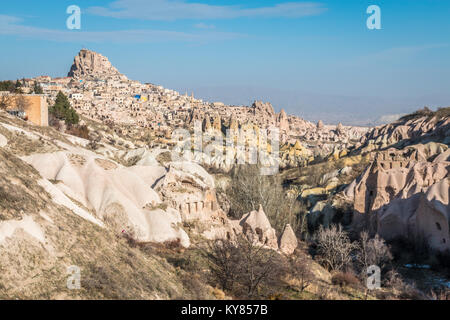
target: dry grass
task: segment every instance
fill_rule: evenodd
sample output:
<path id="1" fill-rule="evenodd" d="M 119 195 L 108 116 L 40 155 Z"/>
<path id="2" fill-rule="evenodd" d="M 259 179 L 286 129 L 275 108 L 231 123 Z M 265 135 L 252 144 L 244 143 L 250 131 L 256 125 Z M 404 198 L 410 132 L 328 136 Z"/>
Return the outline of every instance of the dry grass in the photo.
<path id="1" fill-rule="evenodd" d="M 45 235 L 45 243 L 40 243 L 27 233 L 18 230 L 12 237 L 6 239 L 1 243 L 0 270 L 0 299 L 173 299 L 177 297 L 194 298 L 213 298 L 209 291 L 196 291 L 192 288 L 204 288 L 201 282 L 189 281 L 185 271 L 181 273 L 163 257 L 153 252 L 145 252 L 138 247 L 132 248 L 126 239 L 111 230 L 102 228 L 87 221 L 76 215 L 66 208 L 55 204 L 50 197 L 37 183 L 40 178 L 33 168 L 7 151 L 0 149 L 0 215 L 3 220 L 18 219 L 28 214 L 41 228 Z M 66 286 L 67 276 L 67 267 L 73 265 L 79 266 L 81 270 L 81 290 L 69 290 Z M 48 221 L 39 215 L 42 210 L 53 222 Z"/>
<path id="2" fill-rule="evenodd" d="M 29 165 L 19 159 L 15 156 L 1 149 L 0 150 L 0 220 L 16 219 L 22 217 L 24 213 L 37 213 L 45 207 L 45 202 L 42 196 L 44 189 L 35 183 L 40 177 L 36 171 Z"/>
<path id="3" fill-rule="evenodd" d="M 339 272 L 333 275 L 331 280 L 333 285 L 337 285 L 341 287 L 348 286 L 353 288 L 357 288 L 360 284 L 360 283 L 357 277 L 353 274 L 349 272 Z"/>
<path id="4" fill-rule="evenodd" d="M 159 154 L 156 158 L 156 160 L 160 163 L 164 165 L 165 164 L 172 161 L 171 152 L 167 151 L 168 152 L 163 152 Z"/>
<path id="5" fill-rule="evenodd" d="M 433 111 L 426 107 L 423 107 L 425 108 L 416 111 L 416 112 L 406 115 L 399 119 L 401 121 L 406 121 L 423 117 L 425 117 L 428 119 L 434 118 L 435 116 L 437 121 L 450 116 L 450 107 L 442 108 L 438 108 L 437 111 Z"/>

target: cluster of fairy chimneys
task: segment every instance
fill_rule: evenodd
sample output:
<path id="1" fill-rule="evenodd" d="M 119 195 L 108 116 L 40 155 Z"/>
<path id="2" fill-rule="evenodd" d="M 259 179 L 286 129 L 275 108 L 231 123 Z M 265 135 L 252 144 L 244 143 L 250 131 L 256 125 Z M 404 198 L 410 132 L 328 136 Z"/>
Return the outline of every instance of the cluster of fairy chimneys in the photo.
<path id="1" fill-rule="evenodd" d="M 223 127 L 232 131 L 238 131 L 239 129 L 246 130 L 255 130 L 256 133 L 258 133 L 259 126 L 249 121 L 245 124 L 240 124 L 240 122 L 232 115 L 227 123 L 223 121 L 219 115 L 212 117 L 206 114 L 207 115 L 191 118 L 190 123 L 193 124 L 196 120 L 201 122 L 202 126 L 202 132 L 222 132 Z"/>
<path id="2" fill-rule="evenodd" d="M 231 130 L 246 129 L 253 129 L 258 130 L 260 125 L 265 128 L 268 126 L 277 126 L 282 130 L 287 131 L 289 128 L 289 124 L 288 117 L 285 111 L 281 109 L 280 114 L 276 115 L 270 103 L 265 104 L 257 101 L 253 103 L 252 108 L 246 108 L 250 111 L 253 110 L 253 112 L 241 114 L 238 108 L 229 108 L 229 112 L 225 112 L 225 114 L 221 114 L 220 111 L 210 112 L 205 112 L 203 109 L 193 108 L 187 116 L 186 121 L 192 125 L 196 121 L 200 121 L 202 124 L 202 130 L 205 131 L 214 130 L 221 131 L 223 127 Z M 224 120 L 223 118 L 229 118 Z"/>
<path id="3" fill-rule="evenodd" d="M 234 115 L 231 115 L 227 127 L 219 114 L 218 114 L 211 118 L 208 114 L 194 113 L 189 117 L 189 121 L 192 125 L 196 121 L 200 121 L 202 124 L 202 130 L 206 132 L 213 130 L 221 131 L 223 126 L 231 130 L 238 130 L 240 126 L 239 122 Z M 253 127 L 257 127 L 256 126 L 252 124 Z"/>
<path id="4" fill-rule="evenodd" d="M 205 117 L 203 121 L 202 126 L 203 131 L 217 130 L 220 131 L 222 126 L 222 122 L 220 116 L 216 115 L 218 116 L 214 117 L 212 124 L 210 118 L 208 115 L 205 115 Z"/>

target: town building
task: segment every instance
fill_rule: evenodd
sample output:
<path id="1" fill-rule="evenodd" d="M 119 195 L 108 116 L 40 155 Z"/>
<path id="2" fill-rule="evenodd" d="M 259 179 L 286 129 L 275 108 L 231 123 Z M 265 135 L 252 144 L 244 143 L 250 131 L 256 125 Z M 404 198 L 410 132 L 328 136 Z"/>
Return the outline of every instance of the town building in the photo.
<path id="1" fill-rule="evenodd" d="M 11 98 L 6 102 L 8 103 L 7 110 L 10 113 L 18 116 L 37 125 L 42 126 L 48 126 L 48 106 L 46 98 L 42 95 L 30 94 L 7 94 Z"/>

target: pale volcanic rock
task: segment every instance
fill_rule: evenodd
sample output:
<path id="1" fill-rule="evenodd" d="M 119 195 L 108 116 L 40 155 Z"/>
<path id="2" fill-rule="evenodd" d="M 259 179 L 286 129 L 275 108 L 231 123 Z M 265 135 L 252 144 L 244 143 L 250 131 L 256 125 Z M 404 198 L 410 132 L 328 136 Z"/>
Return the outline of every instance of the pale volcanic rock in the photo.
<path id="1" fill-rule="evenodd" d="M 126 79 L 126 77 L 120 74 L 116 68 L 112 66 L 107 58 L 100 54 L 83 48 L 75 58 L 74 62 L 68 74 L 69 77 L 80 78 L 94 78 L 105 79 L 108 77 L 114 76 Z"/>
<path id="2" fill-rule="evenodd" d="M 335 170 L 327 173 L 322 176 L 320 180 L 320 184 L 322 184 L 322 185 L 326 183 L 330 180 L 334 178 L 337 178 L 343 175 L 348 175 L 351 173 L 352 169 L 351 167 L 343 167 L 345 168 Z"/>
<path id="3" fill-rule="evenodd" d="M 126 161 L 130 161 L 130 160 L 138 158 L 136 165 L 147 166 L 159 166 L 159 164 L 154 154 L 148 149 L 144 147 L 145 148 L 140 148 L 129 151 L 122 158 Z"/>
<path id="4" fill-rule="evenodd" d="M 193 223 L 201 225 L 200 229 L 191 230 L 210 240 L 232 238 L 238 233 L 242 232 L 240 227 L 237 228 L 233 222 L 229 220 L 218 204 L 214 178 L 210 175 L 200 166 L 195 163 L 185 161 L 183 162 L 172 162 L 168 164 L 168 173 L 156 183 L 155 188 L 160 194 L 167 204 L 176 209 L 180 212 L 181 221 Z"/>
<path id="5" fill-rule="evenodd" d="M 43 179 L 39 181 L 38 180 L 38 184 L 43 187 L 46 192 L 51 196 L 53 202 L 64 206 L 69 209 L 75 214 L 101 227 L 104 227 L 104 223 L 89 212 L 78 205 L 67 196 L 67 194 L 71 195 L 73 191 L 60 184 L 57 186 L 53 185 L 50 181 Z"/>
<path id="6" fill-rule="evenodd" d="M 439 162 L 446 161 L 450 162 L 450 148 L 447 149 L 447 150 L 439 154 L 434 160 L 434 162 Z"/>
<path id="7" fill-rule="evenodd" d="M 317 130 L 315 124 L 295 116 L 289 115 L 283 110 L 277 114 L 270 102 L 254 101 L 251 106 L 232 106 L 217 102 L 213 103 L 194 98 L 194 96 L 182 95 L 178 92 L 156 85 L 129 80 L 115 69 L 104 55 L 83 48 L 76 57 L 69 73 L 69 79 L 53 79 L 60 85 L 63 92 L 67 92 L 72 105 L 81 115 L 107 123 L 122 124 L 132 127 L 149 128 L 153 136 L 163 137 L 169 142 L 173 129 L 187 125 L 191 126 L 197 121 L 204 122 L 203 131 L 210 131 L 210 127 L 221 132 L 224 119 L 229 120 L 228 125 L 233 130 L 238 128 L 240 124 L 249 123 L 263 130 L 272 131 L 273 127 L 279 127 L 282 144 L 294 137 L 303 141 L 339 143 L 347 143 L 351 140 L 358 140 L 365 131 L 355 127 L 343 127 L 339 137 L 335 132 L 335 126 L 320 126 Z M 229 170 L 234 164 L 224 163 L 215 158 L 212 162 L 204 164 L 220 169 Z M 315 144 L 307 145 L 318 156 L 326 156 L 329 148 L 318 149 Z M 282 167 L 299 165 L 295 160 L 289 159 L 284 163 L 280 163 Z M 136 146 L 140 147 L 146 145 L 144 141 L 137 141 Z M 45 92 L 54 100 L 54 92 Z M 119 143 L 118 139 L 111 137 L 110 141 L 115 141 Z M 49 79 L 35 79 L 44 82 Z M 126 134 L 125 129 L 121 129 L 122 133 Z"/>
<path id="8" fill-rule="evenodd" d="M 45 245 L 45 235 L 40 225 L 35 222 L 31 216 L 26 216 L 19 220 L 9 220 L 0 222 L 0 245 L 8 238 L 13 236 L 16 231 L 21 230 L 33 237 L 41 243 Z"/>
<path id="9" fill-rule="evenodd" d="M 360 142 L 361 146 L 357 149 L 360 151 L 370 151 L 390 146 L 396 144 L 398 148 L 409 144 L 421 142 L 426 143 L 430 141 L 440 141 L 447 144 L 450 142 L 450 117 L 446 116 L 441 119 L 436 119 L 435 117 L 419 116 L 420 117 L 402 118 L 392 123 L 376 127 L 369 131 L 361 138 Z"/>
<path id="10" fill-rule="evenodd" d="M 203 129 L 205 132 L 209 132 L 212 128 L 211 121 L 208 115 L 206 115 L 203 122 Z"/>
<path id="11" fill-rule="evenodd" d="M 279 248 L 281 252 L 288 255 L 292 254 L 294 252 L 298 245 L 298 241 L 296 236 L 290 224 L 287 224 L 280 238 L 279 244 Z"/>
<path id="12" fill-rule="evenodd" d="M 213 129 L 220 132 L 221 130 L 221 117 L 218 115 L 217 114 L 214 118 L 212 128 L 213 126 Z"/>
<path id="13" fill-rule="evenodd" d="M 440 144 L 430 143 L 426 145 L 417 145 L 408 147 L 401 150 L 391 149 L 378 153 L 372 163 L 357 180 L 348 186 L 343 194 L 354 203 L 355 214 L 354 225 L 356 229 L 363 215 L 377 216 L 377 232 L 385 238 L 390 239 L 400 236 L 412 239 L 419 236 L 424 235 L 430 245 L 437 250 L 444 250 L 450 248 L 448 229 L 450 218 L 449 195 L 449 178 L 450 167 L 448 146 Z"/>
<path id="14" fill-rule="evenodd" d="M 188 120 L 189 124 L 194 125 L 196 121 L 199 121 L 201 123 L 202 123 L 205 116 L 203 112 L 200 109 L 193 107 L 188 116 Z"/>
<path id="15" fill-rule="evenodd" d="M 117 123 L 149 128 L 160 136 L 170 139 L 171 133 L 174 128 L 186 125 L 193 126 L 196 121 L 203 123 L 203 131 L 208 132 L 212 129 L 216 131 L 222 131 L 223 119 L 228 119 L 228 127 L 236 131 L 240 124 L 246 124 L 254 129 L 272 131 L 276 126 L 281 133 L 280 140 L 283 144 L 291 138 L 295 137 L 304 141 L 346 144 L 351 140 L 357 140 L 365 133 L 366 129 L 342 126 L 341 132 L 337 135 L 335 126 L 319 126 L 298 117 L 287 115 L 283 109 L 277 114 L 269 102 L 256 101 L 250 106 L 232 106 L 221 103 L 211 103 L 186 95 L 181 95 L 177 92 L 160 86 L 128 80 L 113 67 L 107 58 L 95 52 L 84 49 L 75 57 L 74 63 L 68 76 L 74 77 L 66 89 L 72 93 L 71 101 L 77 111 L 86 116 L 109 123 Z M 235 163 L 224 163 L 223 159 L 205 157 L 203 164 L 227 171 L 233 167 Z M 330 150 L 327 146 L 321 149 L 312 144 L 306 148 L 311 148 L 315 156 L 327 156 Z M 281 167 L 304 165 L 306 159 L 299 160 L 290 158 L 280 163 Z M 140 142 L 138 146 L 146 145 Z"/>
<path id="16" fill-rule="evenodd" d="M 256 115 L 260 115 L 265 116 L 269 118 L 273 118 L 275 116 L 275 112 L 271 103 L 265 103 L 261 101 L 254 101 L 253 105 L 252 103 L 252 108 L 254 108 L 254 114 Z"/>
<path id="17" fill-rule="evenodd" d="M 283 108 L 278 115 L 277 118 L 277 124 L 280 130 L 285 131 L 289 131 L 289 125 L 288 118 L 286 113 Z"/>
<path id="18" fill-rule="evenodd" d="M 230 130 L 234 130 L 235 131 L 239 129 L 239 125 L 237 120 L 236 119 L 236 118 L 233 113 L 233 115 L 231 115 L 229 123 L 229 128 Z"/>
<path id="19" fill-rule="evenodd" d="M 336 213 L 336 211 L 332 204 L 327 203 L 327 201 L 318 201 L 311 209 L 308 214 L 308 222 L 311 226 L 318 227 L 321 223 L 325 228 L 331 226 L 334 217 Z"/>
<path id="20" fill-rule="evenodd" d="M 183 221 L 187 221 L 198 220 L 207 221 L 215 214 L 219 211 L 221 211 L 218 205 L 215 190 L 215 185 L 214 178 L 205 171 L 202 167 L 195 163 L 183 161 L 169 163 L 167 174 L 155 184 L 155 188 L 161 196 L 170 206 L 179 210 Z"/>
<path id="21" fill-rule="evenodd" d="M 161 243 L 168 241 L 178 240 L 183 247 L 190 247 L 190 241 L 188 235 L 181 228 L 174 226 L 181 223 L 181 217 L 178 211 L 177 211 L 172 208 L 168 208 L 166 211 L 159 209 L 154 210 L 146 212 L 145 216 L 149 230 L 149 235 L 146 241 Z"/>
<path id="22" fill-rule="evenodd" d="M 261 204 L 258 211 L 253 211 L 244 215 L 240 221 L 244 235 L 250 240 L 276 250 L 278 249 L 278 245 L 277 241 L 276 232 L 272 227 L 266 215 L 263 210 Z"/>
<path id="23" fill-rule="evenodd" d="M 187 234 L 173 224 L 180 221 L 182 217 L 174 218 L 181 213 L 173 211 L 167 213 L 155 212 L 152 208 L 162 203 L 160 198 L 156 191 L 151 188 L 152 184 L 165 173 L 165 169 L 161 167 L 142 166 L 135 168 L 128 168 L 115 164 L 115 168 L 102 166 L 102 162 L 97 161 L 98 157 L 87 152 L 75 154 L 73 149 L 70 153 L 65 151 L 46 154 L 36 154 L 22 158 L 38 170 L 42 177 L 46 178 L 46 190 L 65 203 L 73 207 L 67 197 L 74 199 L 94 213 L 94 217 L 83 209 L 78 210 L 80 215 L 90 220 L 98 218 L 119 232 L 123 230 L 138 241 L 146 242 L 155 241 L 162 242 L 179 240 L 182 245 L 188 245 Z M 47 180 L 58 181 L 56 185 L 51 184 Z M 112 161 L 104 159 L 103 161 L 114 163 Z M 156 171 L 148 173 L 146 171 Z"/>
<path id="24" fill-rule="evenodd" d="M 158 165 L 143 165 L 139 164 L 134 166 L 128 167 L 129 171 L 134 173 L 140 177 L 145 183 L 153 188 L 157 183 L 158 181 L 164 177 L 167 173 L 167 171 L 165 167 Z"/>
<path id="25" fill-rule="evenodd" d="M 170 162 L 168 165 L 168 171 L 166 177 L 158 183 L 158 187 L 166 186 L 171 184 L 175 184 L 178 182 L 182 182 L 187 183 L 196 187 L 202 190 L 213 189 L 214 187 L 214 178 L 206 172 L 206 170 L 202 167 L 195 163 L 186 161 L 179 161 L 177 162 Z"/>
<path id="26" fill-rule="evenodd" d="M 281 159 L 280 166 L 283 167 L 294 167 L 302 165 L 306 165 L 313 155 L 313 152 L 309 149 L 301 144 L 300 140 L 295 140 L 294 144 L 288 143 L 280 147 L 280 155 Z"/>
<path id="27" fill-rule="evenodd" d="M 5 147 L 7 145 L 8 141 L 4 136 L 0 134 L 0 147 Z"/>
<path id="28" fill-rule="evenodd" d="M 425 193 L 417 193 L 410 197 L 405 199 L 399 198 L 395 199 L 378 212 L 378 232 L 386 239 L 393 239 L 398 235 L 411 239 L 423 236 L 431 247 L 437 250 L 444 251 L 450 249 L 449 225 L 450 217 L 450 208 L 448 200 L 449 186 L 448 179 L 444 179 L 429 187 Z"/>
<path id="29" fill-rule="evenodd" d="M 324 124 L 322 120 L 319 120 L 317 123 L 317 128 L 318 130 L 322 130 L 324 128 Z"/>

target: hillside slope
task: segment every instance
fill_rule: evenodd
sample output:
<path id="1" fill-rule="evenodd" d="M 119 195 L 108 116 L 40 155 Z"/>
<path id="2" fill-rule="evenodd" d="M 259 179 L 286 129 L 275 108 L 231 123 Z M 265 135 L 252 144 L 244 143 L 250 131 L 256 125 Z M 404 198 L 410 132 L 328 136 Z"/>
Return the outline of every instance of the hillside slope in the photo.
<path id="1" fill-rule="evenodd" d="M 0 151 L 0 299 L 71 299 L 75 298 L 126 299 L 152 299 L 199 298 L 183 286 L 182 273 L 178 272 L 164 259 L 156 255 L 146 253 L 138 248 L 130 246 L 128 238 L 104 226 L 103 220 L 95 216 L 93 212 L 77 201 L 66 196 L 54 185 L 57 181 L 43 178 L 37 170 L 20 158 L 21 155 L 47 151 L 52 152 L 63 152 L 64 147 L 81 148 L 70 141 L 71 137 L 62 134 L 50 128 L 43 128 L 27 124 L 0 111 L 0 138 L 5 142 Z M 69 290 L 66 285 L 68 277 L 67 267 L 77 265 L 81 270 L 81 290 Z M 45 162 L 49 168 L 56 168 L 49 162 Z M 208 290 L 203 298 L 208 298 Z"/>

